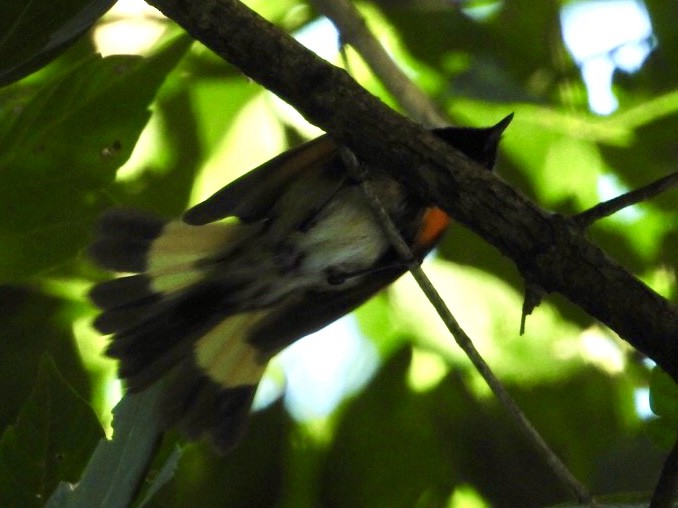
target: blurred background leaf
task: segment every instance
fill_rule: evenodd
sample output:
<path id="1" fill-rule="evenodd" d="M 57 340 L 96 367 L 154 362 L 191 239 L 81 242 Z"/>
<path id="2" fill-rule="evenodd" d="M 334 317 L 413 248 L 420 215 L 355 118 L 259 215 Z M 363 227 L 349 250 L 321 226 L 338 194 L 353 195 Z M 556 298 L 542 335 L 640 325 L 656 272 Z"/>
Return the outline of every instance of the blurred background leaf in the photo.
<path id="1" fill-rule="evenodd" d="M 0 441 L 0 498 L 3 506 L 42 506 L 53 490 L 59 480 L 77 482 L 81 472 L 99 439 L 103 436 L 103 431 L 93 411 L 86 401 L 78 396 L 61 377 L 48 353 L 42 355 L 34 389 L 19 412 L 16 423 L 5 428 Z"/>
<path id="2" fill-rule="evenodd" d="M 114 179 L 117 168 L 129 157 L 141 131 L 150 117 L 149 106 L 168 71 L 174 67 L 191 42 L 182 35 L 146 59 L 134 56 L 112 56 L 105 58 L 95 55 L 86 58 L 66 74 L 43 86 L 20 109 L 8 110 L 1 120 L 7 124 L 0 142 L 5 149 L 0 157 L 0 165 L 3 169 L 3 184 L 0 190 L 0 200 L 5 221 L 1 222 L 0 237 L 5 247 L 0 258 L 0 281 L 6 282 L 19 280 L 69 259 L 82 247 L 95 217 L 109 203 L 99 192 Z"/>

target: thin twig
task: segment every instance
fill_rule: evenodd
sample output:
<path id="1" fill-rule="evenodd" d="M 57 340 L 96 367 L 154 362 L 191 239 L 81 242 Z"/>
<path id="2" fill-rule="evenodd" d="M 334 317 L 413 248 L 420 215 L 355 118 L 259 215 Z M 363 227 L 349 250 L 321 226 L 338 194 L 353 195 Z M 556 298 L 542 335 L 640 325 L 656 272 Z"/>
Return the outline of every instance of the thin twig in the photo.
<path id="1" fill-rule="evenodd" d="M 365 20 L 354 6 L 347 0 L 310 0 L 316 9 L 332 21 L 338 29 L 343 42 L 350 45 L 357 51 L 403 108 L 408 116 L 428 127 L 434 127 L 449 123 L 428 98 L 407 76 L 391 58 L 376 38 L 368 28 Z"/>
<path id="2" fill-rule="evenodd" d="M 313 0 L 314 5 L 336 24 L 341 34 L 343 41 L 353 46 L 369 64 L 411 117 L 432 123 L 440 123 L 442 119 L 425 95 L 415 86 L 392 60 L 367 28 L 364 20 L 355 8 L 345 0 Z M 410 271 L 423 292 L 436 310 L 459 346 L 469 358 L 474 366 L 562 483 L 572 490 L 580 502 L 590 501 L 591 495 L 552 451 L 506 390 L 479 353 L 466 333 L 462 329 L 441 297 L 420 266 L 412 266 Z M 362 189 L 396 251 L 403 260 L 410 262 L 414 261 L 414 256 L 371 187 L 364 169 L 359 165 L 355 156 L 349 149 L 343 149 L 342 156 L 347 165 L 361 183 Z"/>
<path id="3" fill-rule="evenodd" d="M 663 192 L 675 186 L 678 186 L 678 172 L 674 172 L 656 181 L 645 186 L 616 197 L 608 201 L 603 202 L 573 217 L 575 221 L 583 230 L 599 219 L 609 216 L 625 208 L 650 199 Z"/>
<path id="4" fill-rule="evenodd" d="M 433 306 L 459 346 L 467 356 L 493 392 L 554 473 L 563 484 L 572 490 L 580 503 L 591 503 L 591 495 L 584 485 L 580 483 L 550 448 L 543 438 L 530 422 L 482 357 L 469 337 L 460 326 L 442 298 L 420 266 L 411 266 L 410 271 L 424 294 Z M 348 148 L 342 148 L 340 154 L 347 168 L 360 183 L 361 188 L 394 248 L 400 257 L 407 262 L 412 262 L 415 258 L 412 252 L 381 203 L 370 184 L 365 168 L 359 164 L 354 154 Z"/>
<path id="5" fill-rule="evenodd" d="M 416 87 L 390 58 L 366 26 L 365 22 L 356 9 L 345 0 L 313 0 L 313 4 L 337 25 L 344 42 L 352 45 L 370 65 L 391 93 L 395 96 L 411 117 L 440 123 L 441 118 L 423 93 Z M 459 346 L 465 353 L 494 393 L 564 485 L 572 490 L 580 502 L 589 501 L 591 497 L 587 490 L 573 475 L 554 453 L 508 393 L 477 350 L 468 336 L 462 329 L 441 297 L 420 266 L 412 266 L 410 271 L 423 292 L 436 310 Z M 346 148 L 341 156 L 361 183 L 361 187 L 399 256 L 407 262 L 414 261 L 414 256 L 375 194 L 364 171 L 351 151 Z"/>

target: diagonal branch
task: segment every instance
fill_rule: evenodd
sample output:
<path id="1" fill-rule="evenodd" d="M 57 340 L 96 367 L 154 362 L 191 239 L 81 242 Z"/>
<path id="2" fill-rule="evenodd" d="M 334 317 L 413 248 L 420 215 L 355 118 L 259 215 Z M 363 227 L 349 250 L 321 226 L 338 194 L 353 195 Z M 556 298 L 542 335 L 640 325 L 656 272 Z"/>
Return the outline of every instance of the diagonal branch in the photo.
<path id="1" fill-rule="evenodd" d="M 474 367 L 520 429 L 564 486 L 570 489 L 580 503 L 591 503 L 591 495 L 585 486 L 581 484 L 562 461 L 550 448 L 544 439 L 520 408 L 491 369 L 452 313 L 445 302 L 420 266 L 411 266 L 410 272 L 425 295 L 438 314 L 457 344 L 470 360 Z M 371 186 L 366 169 L 359 164 L 353 153 L 344 149 L 340 154 L 345 165 L 360 184 L 364 195 L 398 255 L 404 262 L 412 262 L 415 257 L 385 209 Z"/>
<path id="2" fill-rule="evenodd" d="M 310 0 L 313 5 L 333 22 L 339 31 L 343 42 L 350 45 L 362 56 L 392 95 L 396 98 L 407 114 L 409 118 L 419 121 L 426 126 L 439 126 L 444 123 L 444 117 L 435 107 L 428 98 L 406 75 L 391 58 L 373 34 L 367 27 L 365 20 L 360 14 L 355 6 L 348 0 Z"/>
<path id="3" fill-rule="evenodd" d="M 357 9 L 348 0 L 310 0 L 318 9 L 335 23 L 343 41 L 353 46 L 361 55 L 404 109 L 410 118 L 418 119 L 425 125 L 440 125 L 443 118 L 433 104 L 391 59 L 367 26 Z M 549 446 L 496 376 L 454 316 L 422 268 L 418 265 L 410 267 L 410 272 L 422 291 L 436 311 L 459 347 L 466 355 L 510 416 L 562 484 L 574 493 L 580 503 L 591 501 L 591 495 Z M 345 165 L 361 185 L 362 190 L 391 243 L 403 262 L 413 262 L 414 256 L 371 187 L 366 170 L 348 148 L 339 152 Z"/>
<path id="4" fill-rule="evenodd" d="M 329 132 L 340 142 L 350 147 L 360 159 L 383 168 L 418 195 L 438 205 L 453 217 L 473 230 L 513 260 L 522 274 L 527 274 L 546 291 L 557 291 L 611 328 L 678 380 L 678 309 L 614 262 L 588 240 L 573 220 L 547 213 L 511 187 L 417 125 L 394 112 L 359 86 L 347 73 L 325 62 L 236 0 L 205 0 L 197 3 L 184 0 L 147 0 L 180 24 L 194 37 L 298 109 L 308 120 Z"/>

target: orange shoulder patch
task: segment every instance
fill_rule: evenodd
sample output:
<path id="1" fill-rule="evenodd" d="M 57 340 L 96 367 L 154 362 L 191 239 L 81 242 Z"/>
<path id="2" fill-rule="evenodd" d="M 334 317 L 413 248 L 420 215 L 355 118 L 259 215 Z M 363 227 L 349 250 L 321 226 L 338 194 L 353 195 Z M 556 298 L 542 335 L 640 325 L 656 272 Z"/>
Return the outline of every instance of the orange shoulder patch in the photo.
<path id="1" fill-rule="evenodd" d="M 437 207 L 429 207 L 424 213 L 422 222 L 422 226 L 415 241 L 415 245 L 420 247 L 427 248 L 437 241 L 440 236 L 446 229 L 450 221 L 450 217 L 441 209 Z"/>

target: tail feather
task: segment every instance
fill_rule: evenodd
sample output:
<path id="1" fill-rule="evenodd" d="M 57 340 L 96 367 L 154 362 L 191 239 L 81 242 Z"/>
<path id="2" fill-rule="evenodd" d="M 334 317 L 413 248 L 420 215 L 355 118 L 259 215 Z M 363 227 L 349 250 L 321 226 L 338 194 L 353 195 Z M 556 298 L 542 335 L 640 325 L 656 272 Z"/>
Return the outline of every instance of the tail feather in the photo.
<path id="1" fill-rule="evenodd" d="M 168 390 L 162 405 L 165 421 L 173 422 L 176 427 L 189 438 L 198 438 L 204 433 L 208 434 L 215 448 L 222 453 L 228 452 L 241 438 L 245 430 L 250 407 L 258 385 L 244 385 L 230 388 L 226 388 L 211 380 L 199 371 L 189 362 L 183 362 L 173 374 L 172 390 Z"/>
<path id="2" fill-rule="evenodd" d="M 182 336 L 166 337 L 162 351 L 148 349 L 138 340 L 131 342 L 130 347 L 121 357 L 120 375 L 124 378 L 129 389 L 137 390 L 149 385 L 170 372 L 170 380 L 165 391 L 161 406 L 163 420 L 168 427 L 173 426 L 190 438 L 197 438 L 207 433 L 218 452 L 226 453 L 240 440 L 245 430 L 248 415 L 256 390 L 269 358 L 258 354 L 258 350 L 247 343 L 244 326 L 252 322 L 237 315 L 226 319 L 217 325 L 206 324 L 195 330 L 192 337 Z"/>
<path id="3" fill-rule="evenodd" d="M 124 332 L 138 325 L 150 316 L 157 312 L 158 305 L 160 301 L 160 297 L 156 295 L 145 300 L 137 300 L 132 305 L 113 308 L 101 313 L 94 321 L 93 325 L 100 333 L 105 334 L 119 333 Z"/>
<path id="4" fill-rule="evenodd" d="M 112 209 L 105 212 L 100 219 L 97 228 L 97 239 L 91 246 L 89 251 L 90 257 L 103 267 L 122 272 L 143 272 L 146 267 L 146 255 L 152 242 L 160 235 L 165 225 L 164 221 L 148 214 L 122 209 Z"/>
<path id="5" fill-rule="evenodd" d="M 257 328 L 257 324 L 269 314 L 267 310 L 259 310 L 234 315 L 224 320 L 204 334 L 195 345 L 195 363 L 209 378 L 223 386 L 230 387 L 242 385 L 257 384 L 261 377 L 271 353 L 264 353 L 258 348 L 249 343 L 249 333 Z"/>
<path id="6" fill-rule="evenodd" d="M 122 277 L 99 283 L 90 290 L 89 296 L 93 303 L 104 310 L 113 309 L 127 306 L 136 302 L 146 301 L 149 297 L 154 297 L 158 298 L 159 296 L 151 287 L 151 280 L 145 275 L 134 275 L 130 276 Z"/>
<path id="7" fill-rule="evenodd" d="M 167 425 L 175 425 L 192 438 L 207 432 L 217 447 L 221 452 L 229 449 L 242 435 L 252 399 L 269 357 L 247 342 L 249 331 L 267 311 L 243 312 L 238 306 L 239 295 L 248 277 L 215 272 L 215 266 L 230 255 L 236 255 L 240 246 L 264 226 L 255 224 L 223 223 L 193 226 L 178 222 L 166 222 L 146 214 L 123 210 L 114 210 L 104 214 L 98 228 L 98 235 L 90 250 L 91 257 L 103 267 L 132 274 L 99 284 L 90 291 L 91 300 L 103 310 L 93 323 L 100 332 L 113 335 L 106 352 L 109 356 L 119 359 L 119 374 L 130 391 L 142 390 L 166 375 L 172 379 L 166 389 L 163 403 Z"/>
<path id="8" fill-rule="evenodd" d="M 123 379 L 125 387 L 128 391 L 135 392 L 140 392 L 166 376 L 179 363 L 191 356 L 191 347 L 185 343 L 179 343 L 171 347 L 164 348 L 161 354 L 145 359 L 138 357 L 128 358 L 121 361 L 118 370 L 119 377 Z M 167 389 L 174 392 L 179 383 L 174 383 Z M 175 423 L 171 420 L 166 422 L 168 427 Z"/>
<path id="9" fill-rule="evenodd" d="M 145 240 L 150 241 L 157 238 L 165 225 L 165 221 L 151 214 L 129 209 L 119 208 L 112 208 L 103 213 L 99 220 L 96 232 L 98 236 L 105 237 L 117 237 L 121 239 L 133 238 L 139 240 Z"/>
<path id="10" fill-rule="evenodd" d="M 174 298 L 166 298 L 147 306 L 132 305 L 129 309 L 120 309 L 120 313 L 114 315 L 115 321 L 124 323 L 128 320 L 128 327 L 117 330 L 106 352 L 109 356 L 120 359 L 120 375 L 128 380 L 131 388 L 137 388 L 138 383 L 132 383 L 131 379 L 150 366 L 157 359 L 163 358 L 167 354 L 171 355 L 175 348 L 181 344 L 191 345 L 226 317 L 228 313 L 227 305 L 220 305 L 224 300 L 223 291 L 219 286 L 211 286 L 187 291 Z M 139 321 L 133 321 L 138 315 Z"/>
<path id="11" fill-rule="evenodd" d="M 214 262 L 239 245 L 235 238 L 242 242 L 243 225 L 235 224 L 211 224 L 204 226 L 190 226 L 179 221 L 165 222 L 149 215 L 127 210 L 113 209 L 103 215 L 98 226 L 98 235 L 90 248 L 90 257 L 102 267 L 135 274 L 104 282 L 94 287 L 90 293 L 91 300 L 105 312 L 95 321 L 95 326 L 103 333 L 127 332 L 135 328 L 140 328 L 139 333 L 146 333 L 144 325 L 158 314 L 158 306 L 171 301 L 179 314 L 190 314 L 196 311 L 194 302 L 208 304 L 216 295 L 218 303 L 223 304 L 223 294 L 226 288 L 212 287 L 202 283 L 211 272 Z M 248 231 L 255 228 L 244 226 Z"/>
<path id="12" fill-rule="evenodd" d="M 120 272 L 143 272 L 146 268 L 146 255 L 151 244 L 150 240 L 122 239 L 114 237 L 102 237 L 91 245 L 89 251 L 89 256 L 101 266 L 108 269 Z"/>

